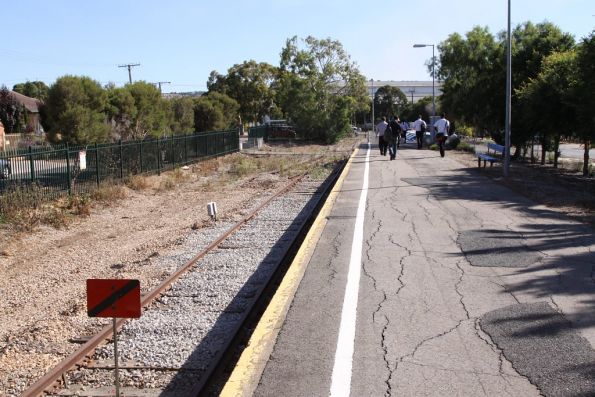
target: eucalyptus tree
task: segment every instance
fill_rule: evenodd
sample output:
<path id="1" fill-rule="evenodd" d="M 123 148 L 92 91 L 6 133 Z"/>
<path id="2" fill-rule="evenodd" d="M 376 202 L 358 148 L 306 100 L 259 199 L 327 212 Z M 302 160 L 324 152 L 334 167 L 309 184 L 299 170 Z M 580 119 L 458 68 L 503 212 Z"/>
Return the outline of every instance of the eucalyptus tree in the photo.
<path id="1" fill-rule="evenodd" d="M 583 176 L 589 175 L 589 150 L 595 139 L 595 97 L 593 93 L 595 92 L 595 30 L 587 37 L 583 38 L 578 48 L 577 61 L 577 86 L 575 100 L 578 121 L 577 134 L 583 143 L 584 147 Z"/>
<path id="2" fill-rule="evenodd" d="M 48 128 L 48 138 L 55 142 L 83 144 L 108 141 L 110 129 L 107 123 L 106 109 L 107 105 L 107 93 L 98 82 L 88 77 L 83 77 L 67 75 L 59 78 L 49 89 L 44 112 L 45 118 L 44 123 Z"/>
<path id="3" fill-rule="evenodd" d="M 365 79 L 344 49 L 340 42 L 332 39 L 317 39 L 311 36 L 301 41 L 295 36 L 287 40 L 281 54 L 279 80 L 276 85 L 277 99 L 284 114 L 295 123 L 299 133 L 304 137 L 333 142 L 350 131 L 351 117 L 355 111 L 368 107 L 367 91 L 365 85 Z"/>
<path id="4" fill-rule="evenodd" d="M 480 130 L 488 129 L 498 141 L 502 137 L 501 132 L 504 127 L 506 47 L 505 33 L 501 31 L 496 38 L 486 27 L 475 27 L 463 37 L 457 33 L 452 34 L 443 42 L 438 45 L 439 55 L 437 77 L 444 81 L 443 87 L 442 104 L 451 118 L 458 119 Z M 562 32 L 559 28 L 548 22 L 537 24 L 527 22 L 516 27 L 513 31 L 512 64 L 513 76 L 513 92 L 528 83 L 529 79 L 536 77 L 540 72 L 542 60 L 552 53 L 571 50 L 575 42 L 570 34 Z M 518 147 L 526 143 L 535 131 L 532 125 L 527 122 L 527 116 L 531 111 L 513 94 L 513 118 L 512 143 Z"/>
<path id="5" fill-rule="evenodd" d="M 235 128 L 236 124 L 236 118 L 239 111 L 239 104 L 232 98 L 224 94 L 217 92 L 211 92 L 194 100 L 194 125 L 195 131 L 202 132 Z"/>
<path id="6" fill-rule="evenodd" d="M 399 87 L 386 85 L 378 88 L 375 93 L 374 100 L 375 109 L 377 115 L 382 116 L 400 115 L 404 111 L 407 109 L 408 101 L 406 96 Z"/>
<path id="7" fill-rule="evenodd" d="M 276 79 L 278 72 L 277 68 L 267 63 L 250 60 L 233 66 L 229 68 L 226 75 L 222 75 L 215 71 L 211 72 L 207 84 L 209 92 L 218 92 L 227 95 L 236 101 L 239 106 L 239 113 L 244 121 L 256 122 L 261 120 L 265 115 L 269 115 L 273 112 L 275 107 L 274 98 L 274 90 L 272 87 Z"/>
<path id="8" fill-rule="evenodd" d="M 543 134 L 541 164 L 545 164 L 545 150 L 552 148 L 554 152 L 554 167 L 557 167 L 558 161 L 560 140 L 564 135 L 568 136 L 578 129 L 577 112 L 574 104 L 575 92 L 577 85 L 577 51 L 566 51 L 568 52 L 553 53 L 543 60 L 539 74 L 533 78 L 529 78 L 527 83 L 517 91 L 518 99 L 532 111 L 525 115 L 527 121 Z"/>

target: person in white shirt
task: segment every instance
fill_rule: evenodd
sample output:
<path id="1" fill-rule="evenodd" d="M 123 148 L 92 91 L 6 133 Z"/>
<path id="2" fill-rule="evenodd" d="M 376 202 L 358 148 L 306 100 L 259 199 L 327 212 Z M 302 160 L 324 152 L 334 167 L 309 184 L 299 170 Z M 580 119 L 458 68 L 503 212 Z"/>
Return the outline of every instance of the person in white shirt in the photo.
<path id="1" fill-rule="evenodd" d="M 416 132 L 417 148 L 421 149 L 423 145 L 423 137 L 427 129 L 427 125 L 425 121 L 423 120 L 421 115 L 419 115 L 417 120 L 414 123 L 414 128 Z"/>
<path id="2" fill-rule="evenodd" d="M 378 137 L 378 143 L 380 151 L 380 153 L 382 156 L 386 155 L 387 149 L 387 145 L 384 139 L 384 134 L 388 124 L 386 120 L 386 117 L 382 117 L 382 121 L 376 125 L 375 130 L 376 130 L 376 134 Z"/>
<path id="3" fill-rule="evenodd" d="M 439 148 L 441 157 L 445 156 L 444 146 L 444 142 L 445 142 L 448 135 L 450 125 L 449 121 L 445 117 L 445 113 L 441 113 L 441 118 L 434 123 L 434 127 L 436 130 L 436 140 L 438 143 Z"/>

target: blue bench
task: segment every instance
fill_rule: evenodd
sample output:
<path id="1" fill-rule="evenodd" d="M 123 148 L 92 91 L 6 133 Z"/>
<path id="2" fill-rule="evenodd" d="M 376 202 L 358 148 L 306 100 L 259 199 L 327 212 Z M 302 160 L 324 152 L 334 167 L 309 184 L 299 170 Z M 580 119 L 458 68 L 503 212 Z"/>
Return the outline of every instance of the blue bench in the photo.
<path id="1" fill-rule="evenodd" d="M 478 154 L 478 167 L 481 167 L 481 161 L 483 160 L 484 164 L 484 168 L 489 160 L 491 167 L 495 161 L 501 161 L 504 155 L 505 151 L 505 147 L 501 145 L 493 143 L 488 143 L 487 148 L 487 153 L 482 153 Z M 498 157 L 494 156 L 498 155 Z M 493 153 L 490 152 L 493 151 Z"/>

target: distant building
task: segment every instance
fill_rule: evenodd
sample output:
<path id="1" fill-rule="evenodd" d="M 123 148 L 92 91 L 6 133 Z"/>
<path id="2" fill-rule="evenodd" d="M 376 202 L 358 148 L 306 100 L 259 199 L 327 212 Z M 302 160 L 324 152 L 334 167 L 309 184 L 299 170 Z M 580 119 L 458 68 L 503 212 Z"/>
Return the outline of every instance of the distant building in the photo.
<path id="1" fill-rule="evenodd" d="M 10 91 L 10 94 L 15 101 L 20 105 L 24 107 L 27 112 L 27 132 L 31 132 L 41 136 L 44 132 L 43 128 L 41 124 L 40 115 L 40 109 L 43 104 L 41 100 L 34 98 L 29 97 L 14 91 Z"/>
<path id="2" fill-rule="evenodd" d="M 392 81 L 394 80 L 386 81 L 367 80 L 366 83 L 367 88 L 371 96 L 375 94 L 378 89 L 383 86 L 389 86 L 398 87 L 407 97 L 409 101 L 414 103 L 423 98 L 432 96 L 432 81 Z M 434 88 L 434 94 L 436 98 L 442 94 L 442 81 L 435 81 Z"/>
<path id="3" fill-rule="evenodd" d="M 199 97 L 203 95 L 206 91 L 194 91 L 192 92 L 183 92 L 177 93 L 179 92 L 164 93 L 163 92 L 162 97 L 170 99 L 174 98 L 189 97 Z"/>
<path id="4" fill-rule="evenodd" d="M 1 121 L 0 122 L 0 146 L 1 150 L 5 150 L 6 145 L 5 144 L 5 132 L 4 127 Z"/>

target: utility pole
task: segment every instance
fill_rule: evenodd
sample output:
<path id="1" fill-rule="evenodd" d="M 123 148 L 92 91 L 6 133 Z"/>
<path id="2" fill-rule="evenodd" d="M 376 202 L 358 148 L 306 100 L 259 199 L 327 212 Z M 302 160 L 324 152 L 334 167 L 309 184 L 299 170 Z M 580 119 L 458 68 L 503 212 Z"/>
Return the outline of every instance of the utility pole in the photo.
<path id="1" fill-rule="evenodd" d="M 162 92 L 161 85 L 164 84 L 171 84 L 171 82 L 167 81 L 162 81 L 155 83 L 159 86 L 158 87 L 160 93 Z"/>
<path id="2" fill-rule="evenodd" d="M 411 102 L 413 105 L 413 94 L 417 91 L 413 88 L 407 91 L 411 94 Z"/>
<path id="3" fill-rule="evenodd" d="M 135 63 L 137 64 L 129 64 L 119 65 L 117 66 L 121 68 L 126 67 L 128 70 L 129 78 L 129 82 L 131 85 L 132 81 L 131 72 L 131 68 L 136 66 L 140 66 L 140 63 Z"/>

